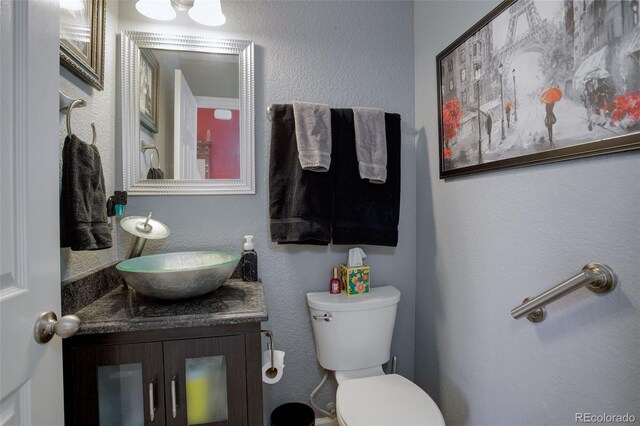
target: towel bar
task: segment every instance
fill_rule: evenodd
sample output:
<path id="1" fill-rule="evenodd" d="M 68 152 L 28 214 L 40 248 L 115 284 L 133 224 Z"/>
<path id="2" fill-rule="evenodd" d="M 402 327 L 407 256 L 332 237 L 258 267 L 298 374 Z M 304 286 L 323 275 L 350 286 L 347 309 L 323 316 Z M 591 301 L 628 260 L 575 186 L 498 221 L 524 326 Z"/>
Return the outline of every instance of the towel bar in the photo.
<path id="1" fill-rule="evenodd" d="M 144 154 L 147 150 L 155 150 L 157 155 L 158 167 L 159 169 L 160 165 L 160 154 L 158 149 L 155 144 L 143 141 L 142 144 L 140 151 Z M 150 166 L 153 167 L 153 151 L 150 156 Z"/>
<path id="2" fill-rule="evenodd" d="M 606 265 L 599 263 L 593 262 L 584 266 L 580 273 L 572 277 L 548 290 L 533 298 L 526 298 L 521 305 L 511 310 L 511 315 L 514 319 L 518 319 L 525 315 L 530 322 L 537 323 L 543 321 L 546 316 L 544 306 L 581 287 L 585 286 L 594 293 L 608 293 L 616 286 L 616 278 L 612 269 Z"/>
<path id="3" fill-rule="evenodd" d="M 272 121 L 273 117 L 273 105 L 275 104 L 270 104 L 266 109 L 266 114 L 269 121 Z"/>
<path id="4" fill-rule="evenodd" d="M 72 134 L 71 125 L 71 114 L 73 109 L 77 107 L 83 107 L 87 106 L 86 100 L 80 99 L 73 99 L 68 96 L 59 90 L 59 110 L 66 113 L 66 124 L 67 134 L 70 138 Z M 95 144 L 96 140 L 96 128 L 94 123 L 91 123 L 92 133 L 92 144 Z"/>

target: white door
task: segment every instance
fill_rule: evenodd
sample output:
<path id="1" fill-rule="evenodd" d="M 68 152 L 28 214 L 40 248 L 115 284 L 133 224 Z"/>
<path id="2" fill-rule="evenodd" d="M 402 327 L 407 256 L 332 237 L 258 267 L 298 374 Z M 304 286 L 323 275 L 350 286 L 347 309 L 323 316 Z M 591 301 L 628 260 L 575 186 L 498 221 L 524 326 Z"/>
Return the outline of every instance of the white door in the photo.
<path id="1" fill-rule="evenodd" d="M 58 139 L 59 31 L 59 6 L 56 0 L 32 1 L 0 0 L 0 178 L 0 353 L 0 425 L 63 425 L 62 355 L 60 338 L 55 338 L 45 346 L 34 341 L 34 324 L 40 312 L 52 310 L 60 314 L 58 179 L 59 144 Z"/>
<path id="2" fill-rule="evenodd" d="M 178 179 L 200 179 L 197 163 L 197 102 L 181 70 L 177 69 L 175 72 L 175 95 L 174 102 L 175 106 L 174 117 L 174 176 Z"/>

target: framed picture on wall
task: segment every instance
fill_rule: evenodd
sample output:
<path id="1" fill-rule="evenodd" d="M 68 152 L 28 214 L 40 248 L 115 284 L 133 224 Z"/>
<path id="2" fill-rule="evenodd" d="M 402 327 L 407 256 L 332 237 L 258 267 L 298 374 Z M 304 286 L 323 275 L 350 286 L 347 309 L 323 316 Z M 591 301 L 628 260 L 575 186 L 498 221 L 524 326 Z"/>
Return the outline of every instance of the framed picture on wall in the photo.
<path id="1" fill-rule="evenodd" d="M 150 49 L 140 49 L 140 107 L 140 116 L 141 124 L 152 132 L 158 133 L 158 90 L 159 62 Z"/>
<path id="2" fill-rule="evenodd" d="M 466 32 L 437 56 L 440 172 L 441 178 L 492 170 L 558 161 L 640 148 L 640 21 L 638 1 L 605 0 L 597 2 L 550 0 L 506 0 Z"/>
<path id="3" fill-rule="evenodd" d="M 99 90 L 103 90 L 105 25 L 106 15 L 105 6 L 105 0 L 60 0 L 60 56 L 61 64 L 90 85 Z"/>

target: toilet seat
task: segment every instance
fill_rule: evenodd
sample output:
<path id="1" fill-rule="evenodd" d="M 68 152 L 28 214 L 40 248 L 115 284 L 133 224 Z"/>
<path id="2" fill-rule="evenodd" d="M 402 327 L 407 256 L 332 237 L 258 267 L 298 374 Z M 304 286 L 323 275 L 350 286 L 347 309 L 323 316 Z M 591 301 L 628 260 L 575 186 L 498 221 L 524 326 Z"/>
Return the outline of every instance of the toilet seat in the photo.
<path id="1" fill-rule="evenodd" d="M 419 387 L 407 379 L 397 374 L 386 375 L 347 380 L 338 386 L 336 408 L 339 421 L 342 425 L 355 426 L 372 426 L 376 425 L 393 426 L 445 426 L 444 420 L 439 409 L 433 400 Z"/>

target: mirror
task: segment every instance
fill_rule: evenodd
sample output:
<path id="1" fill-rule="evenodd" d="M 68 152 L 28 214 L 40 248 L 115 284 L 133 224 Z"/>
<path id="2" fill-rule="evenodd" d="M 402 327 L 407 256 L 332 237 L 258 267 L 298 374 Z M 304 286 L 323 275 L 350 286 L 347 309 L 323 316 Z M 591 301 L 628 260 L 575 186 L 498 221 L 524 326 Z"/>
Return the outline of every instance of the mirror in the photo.
<path id="1" fill-rule="evenodd" d="M 202 37 L 176 36 L 125 31 L 121 35 L 121 67 L 123 188 L 131 194 L 255 194 L 253 79 L 253 43 L 248 41 L 211 39 Z"/>

